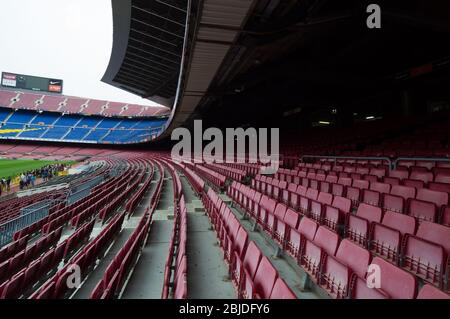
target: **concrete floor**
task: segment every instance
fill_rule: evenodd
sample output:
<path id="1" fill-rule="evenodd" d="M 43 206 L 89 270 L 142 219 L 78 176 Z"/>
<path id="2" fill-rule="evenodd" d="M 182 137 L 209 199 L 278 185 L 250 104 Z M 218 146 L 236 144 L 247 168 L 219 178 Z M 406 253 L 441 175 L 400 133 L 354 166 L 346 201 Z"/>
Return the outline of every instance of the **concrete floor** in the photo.
<path id="1" fill-rule="evenodd" d="M 143 249 L 134 269 L 120 298 L 125 299 L 160 299 L 163 287 L 165 264 L 168 256 L 170 240 L 174 224 L 173 220 L 168 218 L 173 214 L 173 182 L 168 171 L 166 171 L 160 202 L 155 210 L 148 240 L 146 245 Z"/>
<path id="2" fill-rule="evenodd" d="M 236 292 L 228 276 L 228 266 L 225 264 L 222 251 L 217 244 L 217 238 L 215 232 L 210 229 L 210 223 L 208 218 L 205 214 L 203 205 L 194 192 L 185 177 L 182 175 L 181 180 L 182 184 L 188 211 L 187 257 L 188 263 L 188 299 L 233 299 L 237 298 Z"/>

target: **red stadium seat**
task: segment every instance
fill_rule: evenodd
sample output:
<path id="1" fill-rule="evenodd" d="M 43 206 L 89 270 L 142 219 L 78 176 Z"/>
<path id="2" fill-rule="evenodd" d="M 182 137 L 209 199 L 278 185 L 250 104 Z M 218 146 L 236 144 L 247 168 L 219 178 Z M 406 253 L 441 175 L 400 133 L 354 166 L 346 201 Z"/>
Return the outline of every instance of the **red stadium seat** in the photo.
<path id="1" fill-rule="evenodd" d="M 372 262 L 372 265 L 377 265 L 380 271 L 379 288 L 372 288 L 372 290 L 376 290 L 379 294 L 373 292 L 369 292 L 363 286 L 359 283 L 356 287 L 352 281 L 351 294 L 353 296 L 366 296 L 379 297 L 383 296 L 392 299 L 414 299 L 417 293 L 417 287 L 416 279 L 413 275 L 382 259 L 377 257 L 376 256 Z M 360 288 L 363 291 L 357 292 L 352 290 Z M 374 272 L 373 275 L 377 275 Z"/>
<path id="2" fill-rule="evenodd" d="M 356 215 L 357 216 L 349 214 L 348 213 L 346 221 L 346 236 L 352 240 L 365 247 L 367 246 L 367 239 L 368 241 L 370 223 L 374 222 L 378 223 L 381 222 L 382 214 L 381 208 L 361 203 L 358 208 Z"/>
<path id="3" fill-rule="evenodd" d="M 274 285 L 269 297 L 269 299 L 297 299 L 296 295 L 293 292 L 287 285 L 283 279 L 279 278 L 277 278 Z"/>
<path id="4" fill-rule="evenodd" d="M 417 193 L 416 199 L 417 199 L 434 203 L 439 209 L 443 206 L 447 205 L 449 201 L 449 194 L 447 193 L 426 189 L 419 189 Z"/>
<path id="5" fill-rule="evenodd" d="M 425 284 L 420 290 L 418 294 L 417 299 L 450 299 L 450 295 L 435 287 L 429 284 Z"/>
<path id="6" fill-rule="evenodd" d="M 423 222 L 419 227 L 416 234 L 417 237 L 421 238 L 442 246 L 450 254 L 450 240 L 448 240 L 450 237 L 450 228 L 435 223 L 429 222 Z"/>
<path id="7" fill-rule="evenodd" d="M 434 182 L 436 182 L 450 184 L 450 172 L 444 172 L 440 173 L 437 173 Z"/>
<path id="8" fill-rule="evenodd" d="M 398 168 L 395 170 L 393 170 L 389 172 L 389 177 L 396 178 L 400 180 L 406 179 L 409 177 L 409 173 L 407 169 Z"/>
<path id="9" fill-rule="evenodd" d="M 424 187 L 425 186 L 425 182 L 421 180 L 413 179 L 406 179 L 402 181 L 403 185 L 409 187 L 413 187 L 417 189 L 420 189 Z"/>
<path id="10" fill-rule="evenodd" d="M 368 190 L 363 190 L 362 197 L 362 202 L 367 204 L 375 206 L 379 206 L 380 204 L 381 199 L 381 195 L 378 191 Z"/>
<path id="11" fill-rule="evenodd" d="M 348 199 L 343 197 L 337 196 L 335 196 L 333 200 L 332 206 L 337 208 L 343 212 L 344 213 L 349 213 L 351 208 L 351 201 Z"/>
<path id="12" fill-rule="evenodd" d="M 447 260 L 447 254 L 442 246 L 412 235 L 406 235 L 403 245 L 403 256 L 402 267 L 424 280 L 440 287 L 442 286 L 445 267 Z"/>
<path id="13" fill-rule="evenodd" d="M 275 282 L 278 277 L 277 271 L 270 262 L 267 257 L 263 256 L 260 262 L 254 278 L 254 294 L 257 299 L 268 299 L 270 296 L 275 284 Z"/>
<path id="14" fill-rule="evenodd" d="M 261 252 L 252 240 L 248 245 L 243 262 L 243 273 L 241 277 L 242 278 L 240 291 L 244 298 L 253 298 L 253 281 L 259 264 L 262 257 Z"/>
<path id="15" fill-rule="evenodd" d="M 353 272 L 364 279 L 366 274 L 370 260 L 370 254 L 368 251 L 345 239 L 340 244 L 335 257 L 328 255 L 327 254 L 321 268 L 321 275 L 319 281 L 320 286 L 325 289 L 330 296 L 334 298 L 343 298 L 347 297 L 350 277 Z"/>
<path id="16" fill-rule="evenodd" d="M 394 185 L 391 190 L 390 194 L 383 194 L 383 209 L 403 213 L 405 208 L 405 201 L 410 198 L 414 198 L 416 193 L 415 188 L 411 187 L 404 186 L 398 185 Z"/>
<path id="17" fill-rule="evenodd" d="M 389 296 L 380 289 L 373 288 L 369 288 L 367 284 L 366 280 L 362 279 L 356 275 L 353 275 L 351 280 L 350 289 L 350 298 L 353 299 L 389 299 Z"/>
<path id="18" fill-rule="evenodd" d="M 322 224 L 335 231 L 337 231 L 337 227 L 341 222 L 343 213 L 342 215 L 340 211 L 338 208 L 332 206 L 326 205 L 324 209 Z"/>
<path id="19" fill-rule="evenodd" d="M 408 214 L 409 215 L 416 218 L 421 221 L 424 220 L 433 222 L 437 221 L 438 215 L 437 209 L 435 204 L 430 202 L 423 201 L 421 200 L 412 199 L 409 201 L 409 205 L 407 210 Z"/>
<path id="20" fill-rule="evenodd" d="M 333 196 L 341 196 L 341 198 L 344 194 L 345 187 L 343 185 L 339 184 L 332 184 L 331 187 L 331 192 Z"/>
<path id="21" fill-rule="evenodd" d="M 441 223 L 444 225 L 450 226 L 450 207 L 448 207 L 443 210 L 441 219 Z"/>

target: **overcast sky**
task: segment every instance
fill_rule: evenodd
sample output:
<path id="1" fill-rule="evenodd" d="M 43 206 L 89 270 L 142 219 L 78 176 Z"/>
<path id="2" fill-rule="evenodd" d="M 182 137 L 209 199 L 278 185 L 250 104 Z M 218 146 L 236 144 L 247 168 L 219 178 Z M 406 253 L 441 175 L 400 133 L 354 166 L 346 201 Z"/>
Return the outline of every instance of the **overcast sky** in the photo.
<path id="1" fill-rule="evenodd" d="M 112 46 L 112 12 L 110 0 L 0 0 L 0 71 L 4 71 L 23 74 L 62 79 L 64 80 L 63 94 L 68 95 L 147 105 L 154 105 L 155 103 L 111 86 L 100 81 L 108 65 Z"/>

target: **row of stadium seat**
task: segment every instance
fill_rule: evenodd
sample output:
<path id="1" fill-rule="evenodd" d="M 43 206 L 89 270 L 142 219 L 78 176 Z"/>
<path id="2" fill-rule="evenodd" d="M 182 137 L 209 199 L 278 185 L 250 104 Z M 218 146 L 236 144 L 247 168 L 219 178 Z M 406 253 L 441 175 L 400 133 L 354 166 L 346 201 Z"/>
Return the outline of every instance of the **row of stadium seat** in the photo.
<path id="1" fill-rule="evenodd" d="M 338 179 L 337 184 L 332 184 L 306 178 L 301 179 L 301 185 L 279 180 L 264 176 L 261 177 L 257 176 L 252 182 L 252 187 L 261 192 L 277 199 L 281 200 L 295 208 L 304 209 L 308 209 L 310 203 L 306 200 L 300 201 L 301 196 L 307 196 L 308 191 L 311 200 L 316 200 L 321 192 L 349 199 L 354 208 L 361 202 L 381 207 L 386 210 L 409 214 L 421 220 L 427 220 L 435 222 L 440 221 L 444 224 L 447 224 L 449 218 L 448 213 L 449 195 L 447 192 L 443 192 L 422 188 L 416 191 L 416 188 L 406 186 L 396 185 L 392 186 L 386 183 L 372 182 L 364 180 L 349 180 L 345 178 Z M 322 198 L 326 196 L 327 198 L 324 204 L 328 204 L 333 199 L 329 195 L 321 194 Z"/>
<path id="2" fill-rule="evenodd" d="M 152 222 L 153 212 L 156 206 L 151 198 L 150 205 L 146 207 L 143 215 L 140 220 L 138 225 L 119 252 L 115 255 L 113 260 L 109 264 L 102 279 L 95 286 L 90 295 L 90 299 L 112 299 L 118 296 L 119 292 L 121 291 L 126 280 L 133 267 L 135 262 L 139 257 L 140 252 L 142 248 L 146 244 L 151 223 Z M 157 198 L 156 203 L 159 199 L 164 179 L 164 172 L 159 162 L 157 164 L 161 173 L 155 191 L 152 196 L 152 198 Z"/>
<path id="3" fill-rule="evenodd" d="M 88 239 L 92 231 L 94 225 L 94 221 L 86 224 L 61 243 L 56 247 L 46 251 L 41 257 L 29 263 L 27 267 L 17 273 L 7 281 L 0 286 L 0 294 L 2 299 L 11 299 L 20 297 L 28 288 L 34 284 L 36 280 L 42 280 L 42 277 L 46 278 L 48 273 L 58 265 L 63 258 L 67 258 Z M 60 286 L 66 286 L 65 282 Z"/>
<path id="4" fill-rule="evenodd" d="M 228 189 L 228 195 L 232 198 L 269 234 L 289 253 L 301 261 L 302 247 L 302 237 L 313 239 L 319 224 L 309 217 L 311 216 L 309 208 L 299 211 L 293 209 L 264 195 L 238 183 L 233 182 Z M 448 261 L 448 253 L 445 240 L 449 236 L 447 227 L 431 223 L 423 222 L 417 233 L 421 238 L 409 235 L 405 238 L 417 238 L 422 243 L 431 241 L 430 247 L 438 251 L 438 257 L 427 255 L 427 250 L 407 243 L 403 250 L 405 261 L 411 256 L 411 260 L 401 265 L 418 276 L 442 288 L 443 281 Z M 349 205 L 345 208 L 347 218 L 358 218 L 358 212 L 367 229 L 370 222 L 375 219 L 372 209 L 381 217 L 381 210 L 377 207 L 361 204 L 356 215 L 352 215 L 349 211 Z M 328 292 L 335 297 L 345 297 L 347 292 L 337 287 L 331 281 Z M 355 240 L 360 244 L 361 229 L 352 232 L 358 236 L 349 236 L 347 241 Z M 319 264 L 315 264 L 315 268 L 309 271 L 314 275 L 319 270 Z M 325 241 L 329 244 L 333 242 L 330 238 L 334 237 L 336 242 L 336 235 L 328 236 Z M 353 225 L 347 222 L 345 235 Z M 336 231 L 338 227 L 329 227 L 330 231 Z M 434 233 L 435 237 L 425 236 L 430 232 Z M 364 250 L 368 247 L 366 242 L 362 244 Z M 389 242 L 385 246 L 390 249 L 392 254 L 393 247 L 389 247 Z M 420 256 L 418 268 L 416 261 L 417 256 Z M 424 231 L 430 226 L 434 231 Z M 340 283 L 347 287 L 348 281 Z M 389 258 L 391 254 L 380 254 Z M 330 224 L 324 223 L 321 227 L 326 227 Z M 362 216 L 369 217 L 366 221 Z M 425 265 L 426 272 L 422 271 Z M 382 219 L 377 219 L 378 224 Z M 327 204 L 326 207 L 334 207 Z M 364 214 L 359 213 L 364 210 Z"/>
<path id="5" fill-rule="evenodd" d="M 308 173 L 305 168 L 299 171 L 295 170 L 283 170 L 276 175 L 279 179 L 284 181 L 300 183 L 301 179 L 304 178 L 313 179 L 319 181 L 325 181 L 331 183 L 339 183 L 351 186 L 350 179 L 357 180 L 362 180 L 372 182 L 378 181 L 394 185 L 401 185 L 410 186 L 418 188 L 422 188 L 426 187 L 432 189 L 439 190 L 450 191 L 450 168 L 440 168 L 436 169 L 436 176 L 434 179 L 432 172 L 416 171 L 408 175 L 407 171 L 393 170 L 386 174 L 386 169 L 370 169 L 371 174 L 363 174 L 359 172 L 350 173 L 346 172 L 327 171 L 319 169 L 317 170 L 312 168 L 308 169 Z"/>
<path id="6" fill-rule="evenodd" d="M 207 193 L 203 195 L 202 199 L 211 222 L 217 234 L 220 245 L 224 252 L 225 260 L 230 264 L 230 272 L 237 291 L 240 298 L 251 299 L 296 299 L 295 295 L 278 273 L 267 257 L 263 254 L 253 241 L 249 241 L 247 232 L 240 224 L 238 220 L 228 207 L 211 187 Z"/>
<path id="7" fill-rule="evenodd" d="M 18 91 L 0 90 L 0 106 L 18 109 L 24 109 L 71 113 L 91 115 L 118 116 L 151 116 L 167 114 L 167 108 L 160 106 L 148 106 L 124 103 L 112 102 L 59 95 L 47 95 Z"/>
<path id="8" fill-rule="evenodd" d="M 162 128 L 166 120 L 164 119 L 143 119 L 88 117 L 80 115 L 66 115 L 47 113 L 48 112 L 38 113 L 34 111 L 4 109 L 0 108 L 0 113 L 1 129 L 6 130 L 16 130 L 14 131 L 4 132 L 0 137 L 5 138 L 40 140 L 50 140 L 88 142 L 93 142 L 100 143 L 104 142 L 115 143 L 124 143 L 137 142 L 147 140 L 154 134 L 158 133 Z"/>

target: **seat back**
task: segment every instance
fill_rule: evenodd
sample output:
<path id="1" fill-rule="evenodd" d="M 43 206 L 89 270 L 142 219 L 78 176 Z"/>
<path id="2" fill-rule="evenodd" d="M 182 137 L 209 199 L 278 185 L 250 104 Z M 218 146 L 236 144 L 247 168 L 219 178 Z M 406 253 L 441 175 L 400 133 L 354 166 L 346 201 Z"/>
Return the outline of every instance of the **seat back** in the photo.
<path id="1" fill-rule="evenodd" d="M 335 256 L 336 251 L 339 244 L 339 235 L 323 226 L 320 226 L 317 230 L 313 242 L 320 247 L 329 255 Z"/>
<path id="2" fill-rule="evenodd" d="M 382 223 L 384 225 L 397 230 L 402 234 L 414 234 L 416 229 L 416 221 L 413 217 L 399 213 L 394 212 L 390 211 L 386 211 L 383 218 Z"/>
<path id="3" fill-rule="evenodd" d="M 361 247 L 347 239 L 343 239 L 340 244 L 336 254 L 336 258 L 345 265 L 351 268 L 356 274 L 362 278 L 364 278 L 367 272 L 371 257 L 369 251 Z"/>
<path id="4" fill-rule="evenodd" d="M 440 207 L 448 204 L 449 198 L 449 194 L 447 193 L 432 190 L 428 189 L 420 189 L 417 193 L 416 199 L 431 202 L 435 204 L 440 208 Z"/>
<path id="5" fill-rule="evenodd" d="M 417 284 L 415 276 L 382 259 L 383 258 L 375 257 L 371 264 L 380 266 L 380 283 L 382 291 L 388 294 L 391 298 L 396 299 L 414 299 L 417 292 L 416 288 Z"/>
<path id="6" fill-rule="evenodd" d="M 307 239 L 311 241 L 313 241 L 318 225 L 316 222 L 311 219 L 307 217 L 303 217 L 300 221 L 299 225 L 297 229 L 300 233 L 302 235 Z"/>
<path id="7" fill-rule="evenodd" d="M 278 277 L 276 280 L 271 293 L 269 297 L 269 299 L 297 299 L 297 298 L 293 291 L 287 285 L 283 279 Z"/>
<path id="8" fill-rule="evenodd" d="M 370 222 L 381 222 L 382 215 L 382 211 L 381 208 L 370 205 L 363 203 L 361 203 L 358 207 L 356 215 L 369 221 Z"/>
<path id="9" fill-rule="evenodd" d="M 254 282 L 254 289 L 255 293 L 259 295 L 260 298 L 265 299 L 269 298 L 274 286 L 275 282 L 278 277 L 278 273 L 277 271 L 270 262 L 267 257 L 263 256 L 260 262 L 255 275 Z"/>
<path id="10" fill-rule="evenodd" d="M 420 224 L 416 236 L 422 238 L 439 245 L 443 246 L 446 251 L 450 254 L 450 228 L 442 225 L 437 224 L 432 222 L 425 221 Z"/>

